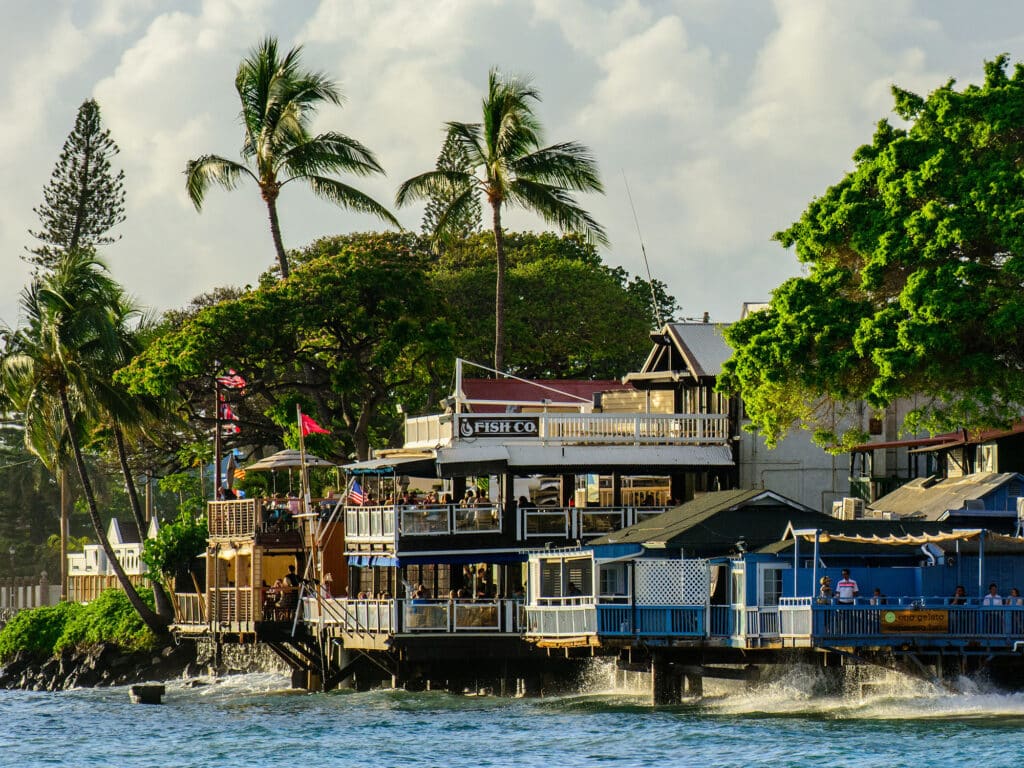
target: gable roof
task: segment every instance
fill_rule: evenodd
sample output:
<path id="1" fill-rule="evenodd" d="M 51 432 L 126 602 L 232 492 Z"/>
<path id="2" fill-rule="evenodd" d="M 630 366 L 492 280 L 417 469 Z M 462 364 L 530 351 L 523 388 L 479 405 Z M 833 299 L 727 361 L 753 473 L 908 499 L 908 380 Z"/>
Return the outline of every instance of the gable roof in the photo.
<path id="1" fill-rule="evenodd" d="M 879 512 L 886 512 L 901 516 L 914 516 L 929 520 L 938 520 L 948 511 L 964 508 L 967 501 L 983 499 L 1011 481 L 1015 481 L 1024 484 L 1024 474 L 1009 472 L 1005 473 L 977 473 L 960 477 L 947 478 L 936 481 L 932 478 L 916 478 L 870 504 L 869 509 Z"/>
<path id="2" fill-rule="evenodd" d="M 735 549 L 737 541 L 742 539 L 751 551 L 781 538 L 791 521 L 798 526 L 822 526 L 835 519 L 815 511 L 770 490 L 755 489 L 723 491 L 708 493 L 662 514 L 593 541 L 592 545 L 635 543 L 651 549 L 684 549 L 688 554 L 708 556 L 727 553 Z"/>
<path id="3" fill-rule="evenodd" d="M 731 357 L 732 349 L 725 340 L 724 333 L 729 324 L 717 323 L 670 323 L 651 335 L 653 346 L 639 372 L 627 374 L 623 381 L 636 382 L 654 382 L 675 381 L 692 377 L 697 379 L 718 376 L 721 372 L 723 363 Z"/>

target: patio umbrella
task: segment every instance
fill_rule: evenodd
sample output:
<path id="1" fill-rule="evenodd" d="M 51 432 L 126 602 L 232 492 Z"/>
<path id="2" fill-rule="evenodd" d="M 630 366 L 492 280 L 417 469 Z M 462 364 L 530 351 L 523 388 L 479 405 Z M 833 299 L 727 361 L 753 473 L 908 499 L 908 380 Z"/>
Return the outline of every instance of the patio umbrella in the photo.
<path id="1" fill-rule="evenodd" d="M 245 471 L 269 471 L 299 468 L 302 464 L 300 451 L 293 449 L 285 449 L 262 459 L 247 467 Z M 305 463 L 307 467 L 336 467 L 335 463 L 308 453 L 305 457 Z"/>

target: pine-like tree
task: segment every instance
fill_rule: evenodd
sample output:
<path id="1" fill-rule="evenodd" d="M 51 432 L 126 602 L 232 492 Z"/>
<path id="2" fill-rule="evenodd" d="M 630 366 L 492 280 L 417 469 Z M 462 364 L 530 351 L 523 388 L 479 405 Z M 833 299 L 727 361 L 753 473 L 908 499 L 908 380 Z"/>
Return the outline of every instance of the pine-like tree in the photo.
<path id="1" fill-rule="evenodd" d="M 458 185 L 453 182 L 433 192 L 428 199 L 422 221 L 421 229 L 424 234 L 433 237 L 438 245 L 442 245 L 446 239 L 464 238 L 479 231 L 481 223 L 482 210 L 478 192 L 467 185 Z M 464 147 L 450 136 L 445 141 L 437 159 L 436 167 L 437 171 L 450 171 L 462 174 L 472 173 L 473 169 Z M 472 199 L 467 206 L 453 208 L 452 204 L 458 196 L 468 193 L 472 194 Z M 450 211 L 450 221 L 444 221 L 443 216 Z"/>
<path id="2" fill-rule="evenodd" d="M 119 239 L 105 234 L 125 219 L 124 171 L 119 169 L 115 174 L 111 166 L 111 158 L 120 151 L 107 130 L 102 129 L 99 104 L 93 99 L 86 99 L 79 108 L 74 128 L 66 140 L 49 182 L 43 191 L 44 203 L 33 210 L 42 224 L 40 231 L 29 231 L 42 244 L 28 251 L 33 255 L 25 257 L 28 262 L 51 271 L 62 255 L 80 248 L 112 243 Z"/>

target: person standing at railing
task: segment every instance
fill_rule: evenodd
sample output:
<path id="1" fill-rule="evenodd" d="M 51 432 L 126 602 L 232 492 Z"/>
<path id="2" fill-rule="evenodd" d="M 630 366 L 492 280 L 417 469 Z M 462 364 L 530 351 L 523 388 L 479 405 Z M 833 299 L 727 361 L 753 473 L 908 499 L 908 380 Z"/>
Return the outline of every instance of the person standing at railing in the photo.
<path id="1" fill-rule="evenodd" d="M 856 598 L 859 594 L 859 587 L 856 581 L 850 577 L 850 571 L 844 568 L 841 573 L 841 578 L 837 583 L 835 588 L 838 604 L 852 605 L 856 602 Z"/>
<path id="2" fill-rule="evenodd" d="M 818 598 L 818 603 L 830 603 L 833 597 L 833 592 L 830 577 L 826 575 L 821 577 L 819 581 L 820 586 Z"/>
<path id="3" fill-rule="evenodd" d="M 966 605 L 967 601 L 967 597 L 965 587 L 962 585 L 958 585 L 955 589 L 954 595 L 950 600 L 950 605 Z"/>
<path id="4" fill-rule="evenodd" d="M 1024 606 L 1024 598 L 1021 597 L 1019 589 L 1015 587 L 1013 587 L 1010 592 L 1010 596 L 1006 599 L 1006 605 L 1019 606 Z"/>

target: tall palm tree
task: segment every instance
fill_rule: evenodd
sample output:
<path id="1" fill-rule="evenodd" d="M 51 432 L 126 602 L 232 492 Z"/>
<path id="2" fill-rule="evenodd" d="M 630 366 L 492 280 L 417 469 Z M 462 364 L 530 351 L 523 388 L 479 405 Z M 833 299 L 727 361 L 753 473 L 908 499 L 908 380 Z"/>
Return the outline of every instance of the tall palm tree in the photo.
<path id="1" fill-rule="evenodd" d="M 489 72 L 487 95 L 482 102 L 482 123 L 447 122 L 446 141 L 460 145 L 468 159 L 468 170 L 434 170 L 412 177 L 399 187 L 395 197 L 398 206 L 461 189 L 438 219 L 436 234 L 444 234 L 449 222 L 455 222 L 471 207 L 481 190 L 491 207 L 496 253 L 495 339 L 494 368 L 499 371 L 503 370 L 505 343 L 504 323 L 506 262 L 502 235 L 501 211 L 503 206 L 517 206 L 536 212 L 546 221 L 566 231 L 580 232 L 595 242 L 607 243 L 606 231 L 570 196 L 569 191 L 603 191 L 595 161 L 586 147 L 576 142 L 566 142 L 542 147 L 542 130 L 534 111 L 534 104 L 540 101 L 539 93 L 527 79 L 503 75 L 495 68 Z"/>
<path id="2" fill-rule="evenodd" d="M 149 628 L 158 633 L 166 630 L 167 621 L 153 612 L 143 601 L 125 573 L 107 537 L 98 509 L 96 498 L 83 455 L 82 440 L 87 427 L 98 422 L 103 402 L 109 402 L 112 386 L 108 374 L 121 354 L 115 307 L 121 289 L 107 274 L 104 266 L 92 253 L 80 250 L 63 255 L 52 272 L 38 276 L 22 292 L 20 306 L 26 322 L 12 334 L 0 370 L 0 378 L 5 396 L 21 410 L 28 431 L 36 430 L 47 424 L 64 432 L 81 483 L 94 532 L 131 604 Z"/>
<path id="3" fill-rule="evenodd" d="M 370 213 L 395 226 L 399 223 L 388 210 L 365 194 L 329 176 L 344 172 L 365 176 L 384 172 L 372 152 L 356 140 L 337 132 L 326 132 L 311 137 L 307 129 L 316 110 L 322 103 L 341 104 L 342 96 L 337 86 L 324 74 L 304 71 L 301 67 L 301 46 L 293 48 L 280 59 L 276 39 L 268 36 L 239 65 L 235 84 L 241 103 L 240 119 L 244 127 L 244 139 L 241 154 L 243 162 L 237 162 L 215 155 L 205 155 L 188 162 L 186 169 L 188 195 L 199 211 L 207 190 L 213 182 L 231 191 L 247 176 L 257 183 L 267 208 L 272 236 L 283 279 L 289 276 L 288 262 L 281 236 L 277 210 L 277 200 L 282 187 L 293 180 L 305 181 L 315 194 L 345 208 Z"/>

